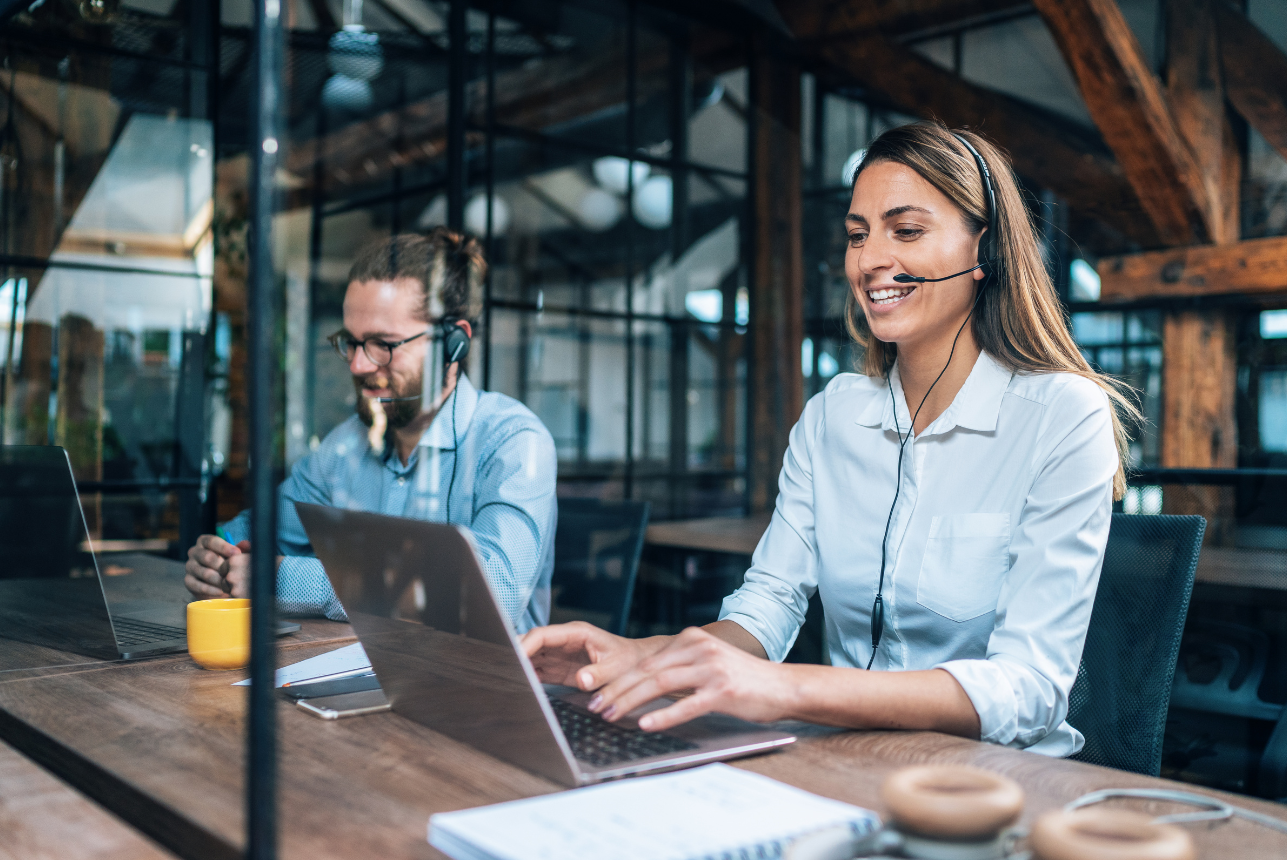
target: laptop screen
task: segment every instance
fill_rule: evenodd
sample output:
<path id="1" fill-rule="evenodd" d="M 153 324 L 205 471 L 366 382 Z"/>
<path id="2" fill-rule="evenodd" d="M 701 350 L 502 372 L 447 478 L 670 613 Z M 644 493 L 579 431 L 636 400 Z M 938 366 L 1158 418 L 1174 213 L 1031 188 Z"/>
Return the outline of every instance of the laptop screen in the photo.
<path id="1" fill-rule="evenodd" d="M 0 635 L 28 643 L 110 659 L 118 657 L 110 618 L 88 537 L 68 457 L 64 449 L 54 446 L 0 446 L 0 545 L 6 549 L 0 564 Z M 43 651 L 30 651 L 31 666 L 41 665 L 42 659 L 57 659 Z"/>
<path id="2" fill-rule="evenodd" d="M 0 579 L 55 578 L 95 578 L 94 561 L 87 542 L 86 527 L 65 449 L 53 446 L 2 446 L 0 450 L 0 546 L 5 546 L 5 559 L 0 565 Z"/>

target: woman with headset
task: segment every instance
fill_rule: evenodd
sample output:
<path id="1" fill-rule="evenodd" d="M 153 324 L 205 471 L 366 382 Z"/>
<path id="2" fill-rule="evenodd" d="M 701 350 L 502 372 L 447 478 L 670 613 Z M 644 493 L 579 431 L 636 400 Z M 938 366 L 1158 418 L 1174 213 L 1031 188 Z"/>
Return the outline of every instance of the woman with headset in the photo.
<path id="1" fill-rule="evenodd" d="M 645 730 L 661 730 L 713 710 L 761 722 L 789 718 L 849 727 L 935 730 L 1055 755 L 1076 753 L 1084 739 L 1065 719 L 1093 604 L 1115 497 L 1123 494 L 1127 438 L 1117 414 L 1139 415 L 1111 381 L 1091 369 L 1072 340 L 1010 165 L 1000 151 L 976 134 L 920 122 L 891 130 L 873 142 L 855 172 L 846 228 L 847 326 L 864 351 L 861 372 L 841 374 L 809 402 L 791 433 L 772 522 L 758 546 L 742 587 L 725 599 L 718 622 L 675 635 L 629 641 L 578 622 L 528 632 L 524 645 L 542 680 L 597 691 L 589 707 L 611 721 L 657 696 L 690 689 L 694 693 L 639 720 Z M 830 666 L 783 664 L 816 590 L 823 603 Z"/>

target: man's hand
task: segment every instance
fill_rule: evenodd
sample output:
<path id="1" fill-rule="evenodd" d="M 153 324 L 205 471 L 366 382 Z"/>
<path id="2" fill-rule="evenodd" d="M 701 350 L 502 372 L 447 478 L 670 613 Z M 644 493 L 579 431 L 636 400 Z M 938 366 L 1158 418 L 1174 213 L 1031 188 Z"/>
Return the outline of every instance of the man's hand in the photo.
<path id="1" fill-rule="evenodd" d="M 251 543 L 244 540 L 234 546 L 216 535 L 201 535 L 196 544 L 188 551 L 188 560 L 185 566 L 185 586 L 198 599 L 229 597 L 249 598 L 250 556 Z"/>

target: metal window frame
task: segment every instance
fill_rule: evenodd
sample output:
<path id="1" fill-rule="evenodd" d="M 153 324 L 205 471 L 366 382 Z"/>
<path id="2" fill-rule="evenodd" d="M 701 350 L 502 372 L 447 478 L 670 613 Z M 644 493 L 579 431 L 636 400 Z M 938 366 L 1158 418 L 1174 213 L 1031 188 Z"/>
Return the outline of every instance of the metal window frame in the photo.
<path id="1" fill-rule="evenodd" d="M 325 218 L 352 211 L 386 205 L 396 210 L 408 198 L 446 189 L 448 200 L 447 224 L 455 229 L 461 228 L 471 162 L 465 135 L 481 132 L 484 142 L 481 163 L 482 183 L 487 203 L 487 230 L 482 239 L 490 262 L 495 245 L 492 205 L 496 183 L 496 145 L 498 140 L 524 140 L 597 156 L 616 155 L 668 170 L 675 184 L 675 200 L 686 201 L 687 176 L 695 175 L 712 182 L 721 177 L 746 183 L 747 193 L 738 203 L 744 228 L 754 214 L 750 198 L 753 140 L 747 128 L 747 168 L 744 172 L 691 160 L 684 146 L 673 146 L 669 156 L 658 157 L 637 151 L 637 32 L 644 4 L 629 0 L 620 7 L 626 32 L 626 145 L 612 146 L 497 122 L 495 104 L 496 52 L 496 11 L 486 8 L 487 26 L 482 58 L 487 87 L 482 121 L 470 121 L 465 96 L 470 62 L 465 14 L 468 4 L 455 1 L 449 18 L 448 79 L 447 175 L 407 185 L 397 183 L 375 192 L 327 199 L 320 182 L 314 182 L 313 221 L 310 252 L 313 284 L 316 290 Z M 540 313 L 556 313 L 583 320 L 621 321 L 626 341 L 624 451 L 618 474 L 625 498 L 633 498 L 642 453 L 636 451 L 636 427 L 641 407 L 638 401 L 639 341 L 634 329 L 638 321 L 664 324 L 672 345 L 672 366 L 680 351 L 688 351 L 688 330 L 695 325 L 739 331 L 731 305 L 717 323 L 700 323 L 686 316 L 637 312 L 634 308 L 634 282 L 640 270 L 637 229 L 633 215 L 634 182 L 630 173 L 625 197 L 624 240 L 626 307 L 621 311 L 592 308 L 587 301 L 556 307 L 537 301 L 495 297 L 492 266 L 485 281 L 482 319 L 483 387 L 489 389 L 492 381 L 494 312 L 503 311 L 534 321 Z M 675 59 L 686 67 L 672 69 L 671 124 L 683 122 L 680 132 L 686 132 L 691 112 L 680 79 L 691 77 L 691 55 L 682 39 L 667 33 Z M 666 477 L 673 485 L 670 495 L 673 512 L 686 513 L 680 499 L 686 478 L 728 473 L 743 478 L 742 470 L 686 468 L 686 450 L 673 450 Z M 673 257 L 685 250 L 691 237 L 681 216 L 686 207 L 678 202 L 669 232 Z M 671 427 L 687 425 L 687 378 L 681 386 L 670 385 L 681 393 L 671 401 Z M 744 424 L 746 452 L 754 445 L 747 415 L 740 412 L 731 419 Z M 731 377 L 728 385 L 745 387 L 747 408 L 751 400 L 748 380 Z M 738 267 L 748 273 L 750 260 L 743 246 Z M 519 337 L 527 338 L 531 325 L 521 325 Z M 648 481 L 658 476 L 645 468 Z"/>

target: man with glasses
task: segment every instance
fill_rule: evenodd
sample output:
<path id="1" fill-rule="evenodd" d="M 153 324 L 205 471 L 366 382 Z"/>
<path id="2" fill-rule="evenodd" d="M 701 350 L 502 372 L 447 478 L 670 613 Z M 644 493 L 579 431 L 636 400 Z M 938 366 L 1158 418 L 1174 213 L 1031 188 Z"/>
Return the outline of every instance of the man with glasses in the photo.
<path id="1" fill-rule="evenodd" d="M 556 456 L 552 437 L 538 418 L 517 400 L 495 393 L 478 391 L 463 372 L 476 319 L 481 307 L 481 286 L 486 265 L 477 241 L 440 227 L 427 236 L 400 235 L 365 250 L 352 266 L 343 306 L 344 328 L 330 337 L 331 344 L 348 365 L 356 391 L 356 414 L 330 432 L 315 451 L 300 460 L 280 488 L 279 516 L 278 599 L 281 611 L 345 620 L 344 612 L 312 551 L 292 503 L 298 501 L 457 524 L 471 529 L 491 585 L 519 632 L 548 623 L 556 507 Z M 202 535 L 188 553 L 185 583 L 195 597 L 249 596 L 249 512 L 244 511 L 214 535 Z"/>

